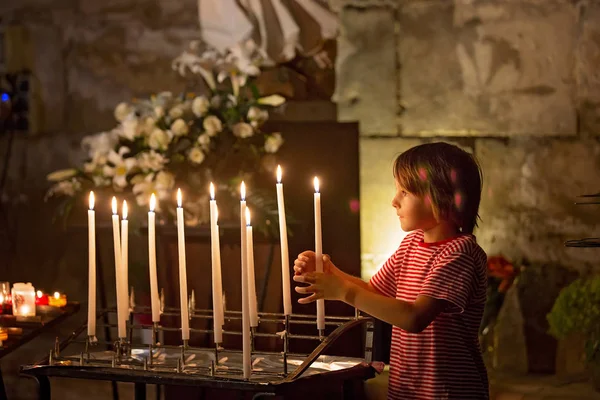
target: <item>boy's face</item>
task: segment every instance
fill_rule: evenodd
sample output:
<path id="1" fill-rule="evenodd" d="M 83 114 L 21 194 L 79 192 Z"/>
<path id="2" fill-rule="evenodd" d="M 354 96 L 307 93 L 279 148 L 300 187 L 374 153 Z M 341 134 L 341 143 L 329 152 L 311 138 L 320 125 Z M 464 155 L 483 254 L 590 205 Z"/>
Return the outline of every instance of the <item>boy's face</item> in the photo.
<path id="1" fill-rule="evenodd" d="M 392 206 L 394 207 L 399 218 L 401 227 L 403 231 L 408 232 L 417 229 L 428 230 L 439 224 L 434 215 L 432 204 L 429 196 L 421 197 L 408 192 L 405 188 L 401 187 L 396 180 L 396 193 L 392 201 Z"/>

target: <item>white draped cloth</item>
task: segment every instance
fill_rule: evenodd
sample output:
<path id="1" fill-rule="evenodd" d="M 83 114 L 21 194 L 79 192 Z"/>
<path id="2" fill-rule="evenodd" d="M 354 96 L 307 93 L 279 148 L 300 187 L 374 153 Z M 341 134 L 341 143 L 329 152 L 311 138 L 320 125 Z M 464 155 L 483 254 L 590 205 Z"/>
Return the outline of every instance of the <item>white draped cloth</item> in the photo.
<path id="1" fill-rule="evenodd" d="M 229 52 L 241 58 L 250 58 L 252 54 L 259 53 L 264 67 L 287 62 L 299 55 L 306 57 L 318 56 L 325 41 L 336 37 L 338 30 L 337 16 L 330 11 L 323 0 L 198 0 L 198 8 L 202 41 L 223 53 Z"/>

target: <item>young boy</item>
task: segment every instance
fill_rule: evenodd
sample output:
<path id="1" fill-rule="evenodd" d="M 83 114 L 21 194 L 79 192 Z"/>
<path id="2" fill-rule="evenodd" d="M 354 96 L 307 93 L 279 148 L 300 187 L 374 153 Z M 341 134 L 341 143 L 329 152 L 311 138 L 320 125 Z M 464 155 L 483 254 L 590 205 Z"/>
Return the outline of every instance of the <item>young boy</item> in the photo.
<path id="1" fill-rule="evenodd" d="M 397 250 L 368 282 L 344 273 L 333 264 L 328 256 L 324 256 L 324 273 L 315 273 L 315 252 L 302 252 L 294 262 L 295 280 L 310 286 L 296 286 L 297 293 L 310 295 L 299 300 L 303 304 L 322 298 L 343 301 L 373 316 L 393 325 L 388 393 L 388 399 L 489 399 L 487 374 L 479 346 L 478 335 L 486 297 L 486 253 L 477 245 L 473 230 L 477 224 L 481 190 L 481 171 L 474 157 L 456 146 L 444 143 L 432 143 L 414 147 L 398 156 L 394 165 L 396 194 L 392 201 L 403 230 L 409 232 Z"/>

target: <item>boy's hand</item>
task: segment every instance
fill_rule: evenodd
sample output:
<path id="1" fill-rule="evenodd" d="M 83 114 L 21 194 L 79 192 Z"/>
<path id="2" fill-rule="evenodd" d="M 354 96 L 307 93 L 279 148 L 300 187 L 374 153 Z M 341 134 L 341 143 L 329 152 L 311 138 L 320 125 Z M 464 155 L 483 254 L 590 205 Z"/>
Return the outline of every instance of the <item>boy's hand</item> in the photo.
<path id="1" fill-rule="evenodd" d="M 308 272 L 301 275 L 294 275 L 293 280 L 297 282 L 310 284 L 307 286 L 296 286 L 295 289 L 297 293 L 304 294 L 309 294 L 309 296 L 302 298 L 297 301 L 301 304 L 307 304 L 319 299 L 334 300 L 338 300 L 342 301 L 345 298 L 347 289 L 347 282 L 341 277 L 329 272 L 324 273 Z"/>
<path id="2" fill-rule="evenodd" d="M 312 251 L 305 251 L 298 256 L 294 263 L 294 270 L 295 274 L 293 278 L 296 282 L 309 284 L 309 286 L 296 286 L 295 291 L 302 294 L 310 294 L 309 296 L 299 299 L 298 303 L 306 304 L 319 299 L 338 300 L 342 300 L 345 294 L 346 286 L 345 280 L 338 274 L 339 270 L 331 261 L 328 255 L 323 255 L 323 273 L 316 273 L 316 254 Z"/>
<path id="3" fill-rule="evenodd" d="M 297 259 L 294 262 L 294 271 L 295 275 L 300 275 L 316 271 L 316 256 L 315 252 L 311 251 L 305 251 L 298 255 Z M 335 273 L 334 269 L 337 269 L 330 259 L 328 255 L 323 255 L 323 273 Z"/>

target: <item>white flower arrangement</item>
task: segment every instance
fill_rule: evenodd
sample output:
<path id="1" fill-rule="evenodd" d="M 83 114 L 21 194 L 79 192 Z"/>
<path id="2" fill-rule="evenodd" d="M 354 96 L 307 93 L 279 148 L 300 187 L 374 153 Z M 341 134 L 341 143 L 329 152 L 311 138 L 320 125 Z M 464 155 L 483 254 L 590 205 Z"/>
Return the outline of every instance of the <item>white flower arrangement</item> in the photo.
<path id="1" fill-rule="evenodd" d="M 221 55 L 211 49 L 198 55 L 193 52 L 197 45 L 193 43 L 189 50 L 173 61 L 173 68 L 184 75 L 189 72 L 201 75 L 209 91 L 199 95 L 188 93 L 176 96 L 168 92 L 159 93 L 148 99 L 119 103 L 113 112 L 118 124 L 113 130 L 85 137 L 81 143 L 88 157 L 80 168 L 52 172 L 47 178 L 54 182 L 47 195 L 73 197 L 82 191 L 102 189 L 118 192 L 130 192 L 140 206 L 147 206 L 151 193 L 155 193 L 159 201 L 171 199 L 175 185 L 189 190 L 188 193 L 206 194 L 209 180 L 232 189 L 238 180 L 260 172 L 268 163 L 264 160 L 278 151 L 283 142 L 281 133 L 266 134 L 260 129 L 270 116 L 268 110 L 286 102 L 283 97 L 274 94 L 260 99 L 252 80 L 261 70 L 246 61 L 239 66 L 232 54 Z"/>

